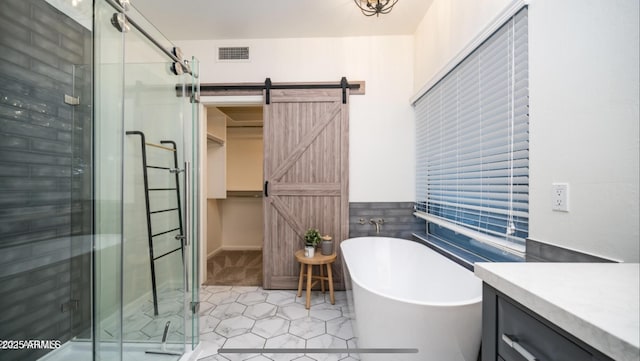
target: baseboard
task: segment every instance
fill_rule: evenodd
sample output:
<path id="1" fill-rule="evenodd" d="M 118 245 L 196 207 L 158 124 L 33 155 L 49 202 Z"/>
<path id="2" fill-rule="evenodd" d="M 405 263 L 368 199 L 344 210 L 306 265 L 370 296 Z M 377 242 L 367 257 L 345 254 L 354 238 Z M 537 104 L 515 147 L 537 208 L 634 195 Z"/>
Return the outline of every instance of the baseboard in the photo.
<path id="1" fill-rule="evenodd" d="M 262 246 L 235 246 L 231 245 L 233 246 L 222 246 L 218 248 L 212 252 L 208 253 L 207 258 L 208 259 L 212 258 L 213 257 L 219 253 L 223 251 L 260 251 L 262 250 Z"/>
<path id="2" fill-rule="evenodd" d="M 262 250 L 262 246 L 224 246 L 224 244 L 221 248 L 226 251 L 258 251 Z"/>
<path id="3" fill-rule="evenodd" d="M 217 248 L 211 252 L 210 251 L 207 255 L 207 260 L 213 257 L 219 253 L 223 250 L 222 247 L 219 247 Z"/>

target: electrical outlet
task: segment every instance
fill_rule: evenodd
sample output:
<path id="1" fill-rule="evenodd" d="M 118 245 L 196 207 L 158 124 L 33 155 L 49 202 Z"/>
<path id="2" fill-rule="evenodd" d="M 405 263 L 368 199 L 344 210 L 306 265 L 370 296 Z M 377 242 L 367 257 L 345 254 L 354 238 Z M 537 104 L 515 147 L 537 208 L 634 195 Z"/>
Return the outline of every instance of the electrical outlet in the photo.
<path id="1" fill-rule="evenodd" d="M 552 192 L 551 196 L 552 206 L 552 210 L 556 211 L 569 212 L 569 206 L 568 202 L 569 198 L 569 183 L 552 183 Z"/>

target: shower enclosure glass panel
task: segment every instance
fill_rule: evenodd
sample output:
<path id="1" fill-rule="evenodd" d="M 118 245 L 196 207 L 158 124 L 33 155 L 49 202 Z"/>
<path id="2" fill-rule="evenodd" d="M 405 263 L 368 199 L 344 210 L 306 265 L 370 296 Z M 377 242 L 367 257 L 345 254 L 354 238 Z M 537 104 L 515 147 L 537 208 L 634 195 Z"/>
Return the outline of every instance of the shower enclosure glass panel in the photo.
<path id="1" fill-rule="evenodd" d="M 171 344 L 170 350 L 182 353 L 185 345 L 186 280 L 184 261 L 183 235 L 184 189 L 183 174 L 185 157 L 183 114 L 188 105 L 182 93 L 186 75 L 176 76 L 169 71 L 170 62 L 164 61 L 164 54 L 153 54 L 154 48 L 146 43 L 146 39 L 132 31 L 127 34 L 125 50 L 127 61 L 125 65 L 124 114 L 126 134 L 124 146 L 124 204 L 123 301 L 125 312 L 123 316 L 123 331 L 124 341 L 146 341 L 161 342 L 167 325 L 168 329 L 166 342 Z M 154 63 L 141 63 L 152 56 L 162 62 Z M 146 156 L 145 168 L 142 161 Z M 146 190 L 144 182 L 146 177 L 147 183 Z"/>
<path id="2" fill-rule="evenodd" d="M 106 158 L 98 159 L 105 164 L 96 181 L 104 186 L 96 192 L 104 191 L 117 200 L 113 214 L 101 213 L 107 222 L 112 218 L 116 237 L 116 252 L 97 255 L 96 320 L 96 357 L 102 359 L 125 360 L 168 358 L 157 354 L 172 354 L 174 359 L 191 348 L 191 331 L 194 323 L 191 308 L 195 287 L 189 284 L 193 254 L 186 238 L 190 227 L 186 217 L 189 199 L 185 179 L 190 169 L 186 166 L 192 157 L 190 140 L 192 105 L 186 93 L 193 80 L 189 74 L 177 75 L 172 71 L 173 61 L 160 47 L 170 49 L 171 44 L 132 7 L 126 11 L 126 22 L 112 1 L 98 1 L 96 5 L 96 84 L 98 103 L 96 110 L 97 122 L 101 128 L 99 135 Z M 112 189 L 107 185 L 118 178 Z"/>
<path id="3" fill-rule="evenodd" d="M 197 344 L 198 317 L 192 311 L 198 299 L 197 258 L 197 235 L 189 230 L 197 228 L 197 218 L 187 218 L 187 212 L 197 217 L 190 200 L 198 190 L 187 176 L 195 171 L 186 165 L 194 163 L 198 127 L 193 128 L 194 107 L 189 96 L 197 80 L 189 75 L 174 75 L 171 71 L 172 59 L 161 49 L 170 49 L 172 45 L 133 8 L 126 12 L 147 34 L 129 25 L 124 33 L 113 26 L 114 15 L 123 11 L 115 0 L 1 0 L 0 5 L 0 340 L 15 341 L 39 340 L 51 342 L 43 347 L 0 351 L 0 360 L 88 360 L 178 359 L 178 355 L 162 356 L 144 351 L 173 351 L 180 355 Z M 152 231 L 153 256 L 149 253 L 149 223 Z M 154 298 L 151 270 L 153 263 L 156 283 Z M 167 346 L 160 345 L 167 325 Z M 142 148 L 149 167 L 142 168 Z M 143 169 L 147 171 L 148 189 L 144 185 Z"/>
<path id="4" fill-rule="evenodd" d="M 115 9 L 105 1 L 95 1 L 94 16 L 94 98 L 95 102 L 94 117 L 95 130 L 94 141 L 95 162 L 94 201 L 95 234 L 94 239 L 94 342 L 93 347 L 96 360 L 121 360 L 122 350 L 122 249 L 123 159 L 123 136 L 124 132 L 123 115 L 124 77 L 123 73 L 124 59 L 123 34 L 115 30 L 110 22 Z"/>

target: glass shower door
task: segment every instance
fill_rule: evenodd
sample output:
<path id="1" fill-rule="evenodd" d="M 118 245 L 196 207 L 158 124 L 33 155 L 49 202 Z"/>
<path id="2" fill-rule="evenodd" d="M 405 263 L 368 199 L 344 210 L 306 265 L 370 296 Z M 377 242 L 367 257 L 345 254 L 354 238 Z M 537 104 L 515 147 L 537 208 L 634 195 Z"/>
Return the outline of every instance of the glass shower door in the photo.
<path id="1" fill-rule="evenodd" d="M 126 133 L 124 144 L 123 240 L 123 342 L 149 342 L 153 344 L 147 351 L 161 353 L 165 352 L 181 354 L 185 351 L 186 334 L 185 329 L 187 290 L 185 267 L 185 226 L 183 219 L 185 208 L 184 185 L 185 151 L 184 114 L 188 103 L 182 93 L 186 76 L 171 74 L 169 61 L 136 63 L 136 54 L 148 41 L 132 31 L 127 36 L 125 52 L 129 51 L 134 54 L 125 54 L 133 60 L 125 63 L 124 118 Z M 125 351 L 123 359 L 128 359 Z"/>
<path id="2" fill-rule="evenodd" d="M 132 7 L 125 11 L 126 20 L 112 0 L 96 2 L 95 22 L 96 40 L 96 156 L 99 161 L 96 171 L 96 196 L 113 202 L 97 202 L 96 213 L 97 235 L 113 235 L 109 237 L 98 237 L 97 245 L 114 246 L 100 248 L 95 254 L 95 354 L 97 359 L 107 360 L 162 359 L 176 359 L 185 352 L 194 337 L 192 312 L 194 293 L 190 267 L 197 263 L 187 239 L 192 221 L 187 217 L 193 186 L 188 180 L 188 164 L 194 156 L 191 140 L 193 108 L 186 90 L 191 87 L 193 79 L 189 74 L 176 74 L 174 60 L 165 52 L 173 46 L 166 38 Z"/>

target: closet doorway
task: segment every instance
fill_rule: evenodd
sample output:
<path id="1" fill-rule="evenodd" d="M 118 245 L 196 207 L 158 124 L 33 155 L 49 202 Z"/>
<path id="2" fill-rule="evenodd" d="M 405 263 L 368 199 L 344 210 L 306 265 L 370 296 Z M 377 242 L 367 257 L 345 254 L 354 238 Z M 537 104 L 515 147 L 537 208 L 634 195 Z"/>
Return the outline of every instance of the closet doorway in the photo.
<path id="1" fill-rule="evenodd" d="M 263 265 L 262 261 L 263 231 L 262 181 L 263 177 L 263 102 L 253 103 L 247 98 L 245 102 L 233 103 L 210 104 L 206 106 L 206 154 L 204 175 L 207 183 L 206 208 L 207 221 L 206 236 L 206 264 L 205 285 L 230 285 L 261 286 L 263 282 Z"/>
<path id="2" fill-rule="evenodd" d="M 292 255 L 303 246 L 302 236 L 308 228 L 317 228 L 334 238 L 334 248 L 339 254 L 339 243 L 348 237 L 349 212 L 348 208 L 349 98 L 350 94 L 364 94 L 364 82 L 349 83 L 344 77 L 339 83 L 272 83 L 268 77 L 264 83 L 222 84 L 201 84 L 203 112 L 206 116 L 202 121 L 208 133 L 207 149 L 203 149 L 207 163 L 202 166 L 208 193 L 202 207 L 203 214 L 207 214 L 207 228 L 201 231 L 206 237 L 202 251 L 210 260 L 223 251 L 252 251 L 261 249 L 262 273 L 258 284 L 266 289 L 297 289 L 299 267 Z M 259 275 L 258 262 L 252 263 L 246 253 L 216 261 L 203 263 L 201 270 L 202 280 L 218 276 L 226 281 L 210 280 L 205 284 L 220 284 L 227 281 L 234 286 L 247 279 L 243 264 L 251 263 Z M 341 275 L 340 257 L 333 266 L 335 289 L 343 289 L 344 285 Z M 261 148 L 264 152 L 259 156 L 247 150 Z M 231 154 L 237 146 L 241 153 Z"/>

